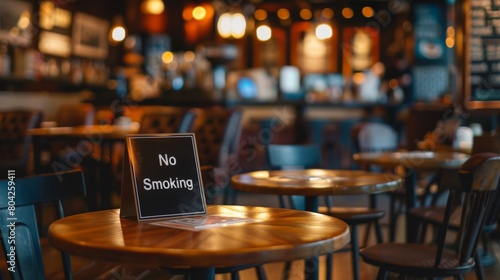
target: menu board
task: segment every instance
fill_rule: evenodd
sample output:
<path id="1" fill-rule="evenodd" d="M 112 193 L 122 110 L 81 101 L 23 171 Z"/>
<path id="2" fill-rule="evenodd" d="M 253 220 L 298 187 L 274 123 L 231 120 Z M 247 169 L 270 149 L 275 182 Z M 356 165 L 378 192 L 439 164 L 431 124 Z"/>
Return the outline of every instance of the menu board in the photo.
<path id="1" fill-rule="evenodd" d="M 469 14 L 467 19 L 469 30 L 468 35 L 465 39 L 465 43 L 469 44 L 467 56 L 469 57 L 464 68 L 469 70 L 465 75 L 469 82 L 466 85 L 466 91 L 467 103 L 470 108 L 500 108 L 500 0 L 469 0 Z"/>

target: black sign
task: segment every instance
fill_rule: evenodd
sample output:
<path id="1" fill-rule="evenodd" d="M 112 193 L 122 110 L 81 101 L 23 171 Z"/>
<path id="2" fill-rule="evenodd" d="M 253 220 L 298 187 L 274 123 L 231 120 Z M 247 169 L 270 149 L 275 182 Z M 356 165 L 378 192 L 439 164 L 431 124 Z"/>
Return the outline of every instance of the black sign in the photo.
<path id="1" fill-rule="evenodd" d="M 469 56 L 468 66 L 470 70 L 466 74 L 469 82 L 468 87 L 468 101 L 470 106 L 474 108 L 489 107 L 500 108 L 500 102 L 491 102 L 494 101 L 500 101 L 500 6 L 500 1 L 496 0 L 487 1 L 481 0 L 470 0 L 470 14 L 468 20 L 470 28 L 469 35 L 464 42 L 469 44 L 468 58 Z"/>
<path id="2" fill-rule="evenodd" d="M 206 204 L 203 190 L 195 139 L 192 133 L 181 134 L 127 135 L 126 140 L 126 155 L 124 163 L 124 174 L 122 190 L 121 216 L 136 216 L 138 220 L 206 214 Z"/>

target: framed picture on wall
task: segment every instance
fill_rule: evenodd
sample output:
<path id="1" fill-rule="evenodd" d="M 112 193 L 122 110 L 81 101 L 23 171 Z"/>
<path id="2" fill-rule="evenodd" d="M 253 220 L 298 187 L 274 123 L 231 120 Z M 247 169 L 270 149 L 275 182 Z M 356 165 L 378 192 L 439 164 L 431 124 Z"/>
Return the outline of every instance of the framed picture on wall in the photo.
<path id="1" fill-rule="evenodd" d="M 344 30 L 342 44 L 342 63 L 343 75 L 346 77 L 350 77 L 356 72 L 361 72 L 370 68 L 375 63 L 379 61 L 379 32 L 372 27 L 364 26 L 366 27 L 349 27 Z"/>
<path id="2" fill-rule="evenodd" d="M 72 40 L 73 50 L 73 54 L 79 56 L 102 59 L 106 57 L 108 53 L 108 46 L 107 37 L 109 30 L 109 25 L 108 21 L 82 13 L 76 13 L 74 17 L 73 28 L 73 36 Z"/>
<path id="3" fill-rule="evenodd" d="M 24 1 L 2 0 L 0 3 L 0 40 L 9 42 L 11 44 L 22 46 L 28 46 L 31 44 L 33 35 L 32 30 L 33 25 L 31 24 L 32 4 Z"/>
<path id="4" fill-rule="evenodd" d="M 290 61 L 293 66 L 299 67 L 302 73 L 320 73 L 337 72 L 338 36 L 337 28 L 334 23 L 331 27 L 334 35 L 330 38 L 321 40 L 315 35 L 315 25 L 310 22 L 300 22 L 292 24 L 290 39 Z"/>

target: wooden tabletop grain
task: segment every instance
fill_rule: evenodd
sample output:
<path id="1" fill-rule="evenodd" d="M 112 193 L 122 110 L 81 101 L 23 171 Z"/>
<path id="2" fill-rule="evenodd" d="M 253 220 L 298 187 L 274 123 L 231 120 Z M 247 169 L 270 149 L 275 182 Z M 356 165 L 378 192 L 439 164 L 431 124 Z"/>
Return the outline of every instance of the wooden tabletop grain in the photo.
<path id="1" fill-rule="evenodd" d="M 401 165 L 409 169 L 429 170 L 448 169 L 457 169 L 471 156 L 468 154 L 449 151 L 402 151 L 398 152 L 366 152 L 355 154 L 353 155 L 353 159 L 360 164 L 367 164 L 391 166 Z"/>
<path id="2" fill-rule="evenodd" d="M 358 170 L 339 170 L 317 169 L 307 169 L 305 170 L 288 170 L 266 171 L 257 171 L 236 175 L 231 178 L 231 186 L 236 189 L 242 191 L 267 194 L 286 195 L 318 196 L 331 195 L 367 194 L 384 192 L 394 190 L 401 186 L 402 180 L 399 176 L 393 174 L 385 173 L 370 172 Z"/>
<path id="3" fill-rule="evenodd" d="M 138 221 L 126 218 L 120 218 L 119 210 L 107 210 L 74 215 L 56 221 L 50 225 L 48 235 L 49 242 L 55 247 L 71 254 L 104 260 L 163 267 L 219 267 L 258 263 L 265 263 L 315 257 L 334 251 L 346 245 L 349 241 L 349 227 L 341 220 L 328 216 L 310 212 L 276 208 L 244 206 L 217 205 L 207 207 L 208 215 L 217 215 L 247 218 L 252 218 L 251 222 L 195 231 L 191 231 L 153 225 L 151 221 Z"/>
<path id="4" fill-rule="evenodd" d="M 127 134 L 133 134 L 138 132 L 138 127 L 132 125 L 128 126 L 112 125 L 90 125 L 88 126 L 66 127 L 35 128 L 28 130 L 28 134 L 34 137 L 49 138 L 90 138 L 98 140 L 101 138 L 115 140 L 124 140 Z"/>

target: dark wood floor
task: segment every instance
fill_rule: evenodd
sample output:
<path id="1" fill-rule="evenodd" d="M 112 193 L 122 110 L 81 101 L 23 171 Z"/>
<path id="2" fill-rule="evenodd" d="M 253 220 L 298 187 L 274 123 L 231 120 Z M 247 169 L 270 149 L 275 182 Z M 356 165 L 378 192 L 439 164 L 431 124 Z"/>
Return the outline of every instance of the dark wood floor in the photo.
<path id="1" fill-rule="evenodd" d="M 125 267 L 114 263 L 105 262 L 95 259 L 90 260 L 77 257 L 72 257 L 73 266 L 75 271 L 74 276 L 75 280 L 82 280 L 97 279 L 101 280 L 122 279 L 142 279 L 146 280 L 169 279 L 173 280 L 182 279 L 180 276 L 169 274 L 164 271 L 153 268 L 128 266 Z M 43 246 L 46 251 L 44 262 L 47 269 L 47 279 L 51 280 L 64 279 L 61 269 L 61 264 L 58 252 L 47 244 L 45 242 Z M 351 264 L 351 258 L 349 250 L 345 250 L 334 254 L 334 272 L 333 279 L 341 280 L 348 279 L 352 279 Z M 272 196 L 245 194 L 238 194 L 236 203 L 246 205 L 278 206 L 276 197 Z M 269 280 L 281 279 L 283 268 L 283 263 L 274 263 L 265 265 L 266 274 Z M 354 197 L 336 197 L 333 202 L 338 205 L 363 205 L 367 201 L 362 197 Z M 361 280 L 370 280 L 376 278 L 377 269 L 365 263 L 361 262 Z M 299 280 L 303 278 L 303 261 L 295 261 L 292 266 L 292 271 L 289 279 Z M 495 265 L 485 268 L 486 275 L 488 280 L 499 279 L 500 271 L 500 262 L 496 261 Z M 500 261 L 500 238 L 493 238 L 489 246 L 496 259 Z M 251 269 L 240 272 L 240 276 L 242 280 L 252 280 L 257 279 L 254 270 Z M 398 224 L 398 233 L 397 240 L 403 240 L 402 231 L 404 227 L 404 219 L 401 218 Z M 323 257 L 320 260 L 320 279 L 324 279 L 325 261 Z M 6 265 L 5 260 L 1 259 L 0 268 L 4 274 L 4 279 L 10 279 L 5 273 L 5 269 Z M 230 279 L 229 275 L 218 275 L 216 280 L 221 280 Z M 470 273 L 466 276 L 466 280 L 476 279 L 474 273 Z M 79 209 L 79 202 L 72 202 L 70 205 L 74 208 Z M 381 205 L 388 205 L 383 199 L 378 203 Z M 360 228 L 360 236 L 363 236 L 364 228 Z M 46 215 L 50 215 L 50 211 L 45 211 Z M 44 216 L 44 219 L 50 219 L 50 217 Z M 368 241 L 373 244 L 373 240 Z"/>

